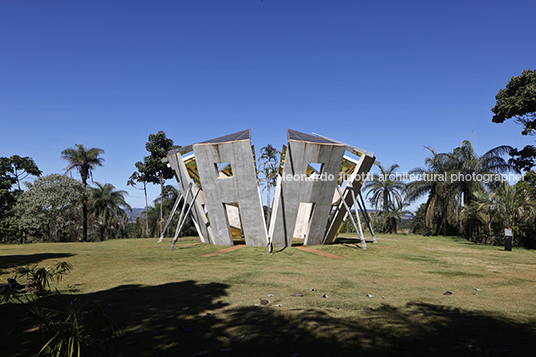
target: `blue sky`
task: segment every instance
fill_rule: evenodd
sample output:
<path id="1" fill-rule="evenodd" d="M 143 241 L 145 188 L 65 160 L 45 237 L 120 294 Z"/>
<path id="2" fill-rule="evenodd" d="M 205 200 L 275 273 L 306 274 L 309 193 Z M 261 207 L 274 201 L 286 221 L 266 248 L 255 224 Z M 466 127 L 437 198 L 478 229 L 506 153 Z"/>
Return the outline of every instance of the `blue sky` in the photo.
<path id="1" fill-rule="evenodd" d="M 0 1 L 0 156 L 31 156 L 45 174 L 62 173 L 67 163 L 60 159 L 61 150 L 78 144 L 105 149 L 105 166 L 94 170 L 94 181 L 110 183 L 130 193 L 126 200 L 134 207 L 144 207 L 143 193 L 125 185 L 135 168 L 134 163 L 143 159 L 148 135 L 163 130 L 176 143 L 184 146 L 249 128 L 257 150 L 269 143 L 280 149 L 286 141 L 287 127 L 307 133 L 315 132 L 375 152 L 382 165 L 399 164 L 401 173 L 422 165 L 429 152 L 423 146 L 433 146 L 439 151 L 449 151 L 474 135 L 474 146 L 479 154 L 503 144 L 521 147 L 535 140 L 521 135 L 521 128 L 512 122 L 493 124 L 491 120 L 496 93 L 525 69 L 536 69 L 536 3 L 532 1 L 323 1 L 261 0 L 137 1 L 20 1 Z M 150 186 L 149 198 L 153 199 L 159 194 L 158 186 Z"/>

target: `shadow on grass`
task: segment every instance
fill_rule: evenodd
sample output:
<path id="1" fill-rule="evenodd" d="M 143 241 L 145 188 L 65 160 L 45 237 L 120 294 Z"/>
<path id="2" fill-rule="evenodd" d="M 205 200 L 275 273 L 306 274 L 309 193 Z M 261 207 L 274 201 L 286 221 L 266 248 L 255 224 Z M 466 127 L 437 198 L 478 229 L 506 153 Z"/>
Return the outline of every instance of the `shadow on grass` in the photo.
<path id="1" fill-rule="evenodd" d="M 363 249 L 361 240 L 358 238 L 338 237 L 337 238 L 332 244 L 341 244 L 347 247 L 355 248 L 358 249 Z M 374 244 L 373 240 L 365 240 L 366 244 Z"/>
<path id="2" fill-rule="evenodd" d="M 60 259 L 70 257 L 74 255 L 69 253 L 36 253 L 38 254 L 16 255 L 12 255 L 0 256 L 0 274 L 4 273 L 3 271 L 10 268 L 17 266 L 22 266 L 35 264 L 48 259 Z"/>
<path id="3" fill-rule="evenodd" d="M 156 286 L 125 285 L 106 291 L 69 297 L 93 301 L 103 300 L 113 305 L 112 315 L 124 330 L 117 343 L 118 356 L 192 356 L 198 352 L 208 351 L 208 356 L 351 356 L 355 355 L 374 356 L 452 356 L 491 356 L 511 352 L 507 355 L 530 356 L 536 348 L 535 320 L 519 323 L 492 313 L 456 310 L 445 306 L 417 303 L 411 303 L 401 307 L 385 305 L 378 309 L 349 311 L 342 315 L 335 309 L 287 309 L 283 307 L 263 306 L 244 306 L 229 305 L 221 301 L 229 285 L 211 283 L 201 284 L 193 280 Z M 15 325 L 15 329 L 8 339 L 1 341 L 3 355 L 16 357 L 35 355 L 38 350 L 36 330 L 30 322 L 16 323 L 25 315 L 11 305 L 0 305 L 0 314 L 4 323 L 0 325 L 2 337 Z M 39 301 L 46 305 L 51 298 L 47 297 Z"/>

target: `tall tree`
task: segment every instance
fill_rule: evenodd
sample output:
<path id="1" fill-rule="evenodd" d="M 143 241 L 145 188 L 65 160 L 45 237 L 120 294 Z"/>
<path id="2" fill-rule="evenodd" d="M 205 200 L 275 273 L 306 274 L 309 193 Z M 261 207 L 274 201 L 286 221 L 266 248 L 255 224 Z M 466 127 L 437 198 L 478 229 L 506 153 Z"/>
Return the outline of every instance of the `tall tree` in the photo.
<path id="1" fill-rule="evenodd" d="M 470 239 L 475 237 L 475 220 L 469 220 L 459 219 L 462 211 L 465 207 L 469 207 L 474 200 L 476 193 L 484 191 L 485 187 L 491 187 L 499 184 L 494 180 L 478 180 L 477 177 L 485 177 L 491 174 L 501 173 L 505 173 L 511 170 L 516 170 L 515 166 L 508 164 L 502 157 L 510 152 L 512 148 L 508 146 L 500 146 L 492 149 L 480 156 L 475 152 L 470 141 L 465 140 L 460 147 L 456 148 L 449 156 L 451 169 L 447 176 L 447 183 L 450 189 L 458 199 L 455 219 L 460 222 L 460 229 L 466 238 Z M 467 180 L 468 176 L 472 179 Z M 462 181 L 461 177 L 465 177 Z"/>
<path id="2" fill-rule="evenodd" d="M 128 192 L 121 190 L 116 190 L 115 186 L 109 183 L 103 184 L 96 182 L 96 187 L 91 187 L 91 194 L 90 203 L 91 211 L 95 216 L 96 222 L 99 228 L 99 237 L 101 241 L 104 240 L 106 231 L 109 227 L 116 228 L 120 222 L 125 223 L 128 221 L 128 217 L 123 208 L 133 211 L 125 200 L 124 196 Z"/>
<path id="3" fill-rule="evenodd" d="M 267 191 L 267 203 L 266 220 L 268 226 L 270 222 L 271 212 L 271 188 L 276 185 L 277 178 L 279 171 L 279 167 L 278 156 L 282 153 L 269 144 L 266 146 L 261 148 L 260 155 L 258 159 L 259 164 L 260 168 L 259 174 L 264 176 L 259 180 L 264 184 Z"/>
<path id="4" fill-rule="evenodd" d="M 41 172 L 31 157 L 21 157 L 18 155 L 13 155 L 10 159 L 11 164 L 13 168 L 13 174 L 15 178 L 19 192 L 21 189 L 20 182 L 22 181 L 30 175 L 38 177 L 42 176 L 42 170 Z"/>
<path id="5" fill-rule="evenodd" d="M 430 228 L 433 224 L 435 234 L 453 234 L 455 229 L 461 228 L 466 238 L 471 238 L 475 231 L 475 220 L 466 218 L 475 217 L 465 213 L 462 220 L 462 210 L 469 207 L 476 198 L 478 193 L 482 193 L 486 187 L 493 188 L 496 184 L 495 180 L 488 179 L 492 174 L 505 173 L 516 168 L 500 157 L 509 152 L 511 148 L 507 146 L 501 146 L 490 150 L 480 157 L 474 150 L 470 141 L 464 141 L 461 146 L 448 153 L 437 153 L 431 148 L 432 156 L 426 159 L 426 168 L 417 168 L 411 171 L 410 174 L 421 175 L 419 180 L 409 183 L 407 191 L 407 198 L 409 202 L 413 202 L 424 195 L 428 194 L 426 214 L 426 223 Z"/>
<path id="6" fill-rule="evenodd" d="M 34 183 L 26 183 L 28 189 L 22 193 L 18 199 L 15 209 L 17 213 L 20 228 L 31 235 L 49 241 L 67 241 L 79 237 L 80 217 L 79 206 L 86 190 L 80 182 L 65 175 L 54 174 L 37 178 Z"/>
<path id="7" fill-rule="evenodd" d="M 374 207 L 381 210 L 386 219 L 387 215 L 391 208 L 402 206 L 402 194 L 405 190 L 405 184 L 400 177 L 395 174 L 400 165 L 394 164 L 387 168 L 386 168 L 379 164 L 380 174 L 373 174 L 372 179 L 364 184 L 364 189 L 368 190 L 367 197 L 371 195 L 370 201 Z"/>
<path id="8" fill-rule="evenodd" d="M 6 157 L 0 157 L 0 220 L 3 219 L 5 214 L 11 209 L 12 205 L 15 201 L 15 197 L 11 191 L 12 187 L 16 182 L 16 180 L 13 174 L 13 168 L 11 164 L 10 159 Z"/>
<path id="9" fill-rule="evenodd" d="M 451 222 L 451 213 L 453 210 L 452 201 L 449 197 L 449 195 L 444 186 L 444 176 L 446 172 L 450 170 L 450 163 L 449 154 L 445 153 L 438 153 L 433 147 L 425 147 L 431 152 L 431 156 L 425 159 L 425 166 L 416 168 L 410 171 L 409 174 L 419 178 L 419 179 L 409 183 L 406 192 L 406 200 L 410 203 L 414 202 L 424 195 L 428 196 L 424 211 L 424 218 L 426 229 L 432 229 L 435 234 L 446 234 L 448 227 Z"/>
<path id="10" fill-rule="evenodd" d="M 523 221 L 514 231 L 519 231 L 513 234 L 518 233 L 516 238 L 514 235 L 514 243 L 524 246 L 525 248 L 536 249 L 536 215 L 534 210 L 527 209 Z M 534 207 L 536 204 L 536 173 L 532 170 L 523 176 L 523 178 L 514 185 L 518 193 L 518 200 L 522 203 L 520 206 L 528 204 Z"/>
<path id="11" fill-rule="evenodd" d="M 525 221 L 531 219 L 533 219 L 536 212 L 536 204 L 528 195 L 527 191 L 523 190 L 520 186 L 510 186 L 508 182 L 504 182 L 491 196 L 495 204 L 495 214 L 497 219 L 501 224 L 501 231 L 505 228 L 514 228 Z"/>
<path id="12" fill-rule="evenodd" d="M 399 224 L 403 216 L 411 214 L 411 212 L 406 209 L 409 205 L 405 203 L 401 203 L 400 205 L 396 206 L 394 204 L 390 204 L 390 208 L 385 217 L 385 229 L 386 233 L 397 233 Z"/>
<path id="13" fill-rule="evenodd" d="M 13 219 L 13 215 L 11 211 L 16 201 L 16 195 L 12 188 L 16 181 L 13 172 L 13 168 L 10 159 L 6 157 L 0 157 L 0 238 L 3 243 L 11 240 L 13 235 L 16 235 L 16 220 Z"/>
<path id="14" fill-rule="evenodd" d="M 92 177 L 92 170 L 99 166 L 103 166 L 104 159 L 98 156 L 104 153 L 104 150 L 99 148 L 91 148 L 88 150 L 83 144 L 76 144 L 74 148 L 70 148 L 66 149 L 61 152 L 61 158 L 67 160 L 69 164 L 65 169 L 67 173 L 74 169 L 79 172 L 83 186 L 87 189 L 87 181 L 89 177 Z M 84 193 L 82 201 L 83 221 L 83 240 L 87 241 L 88 234 L 87 230 L 88 222 L 88 207 L 87 203 L 88 199 L 86 191 Z"/>
<path id="15" fill-rule="evenodd" d="M 505 88 L 501 89 L 496 96 L 496 105 L 491 109 L 494 114 L 492 120 L 495 123 L 503 123 L 505 120 L 512 119 L 523 127 L 522 135 L 536 135 L 536 71 L 528 69 L 522 72 L 521 76 L 515 76 L 510 79 Z M 536 153 L 536 147 L 532 145 L 526 145 L 522 150 L 513 149 L 510 154 L 512 157 L 511 161 L 520 169 L 528 171 L 535 165 Z"/>
<path id="16" fill-rule="evenodd" d="M 470 204 L 464 206 L 460 219 L 463 221 L 470 221 L 475 223 L 474 231 L 472 232 L 476 241 L 483 243 L 488 243 L 488 239 L 492 238 L 493 234 L 493 226 L 495 211 L 495 204 L 492 198 L 492 191 L 488 189 L 480 190 L 473 193 L 473 199 Z"/>
<path id="17" fill-rule="evenodd" d="M 138 189 L 135 184 L 140 183 L 144 186 L 140 189 L 144 191 L 145 201 L 145 226 L 144 237 L 148 237 L 149 232 L 148 217 L 148 209 L 149 211 L 147 192 L 147 184 L 149 181 L 148 175 L 147 177 L 148 172 L 143 162 L 136 162 L 135 165 L 137 169 L 129 178 L 127 185 L 131 186 Z"/>
<path id="18" fill-rule="evenodd" d="M 145 156 L 142 165 L 136 164 L 138 170 L 142 169 L 141 173 L 148 182 L 155 184 L 160 184 L 161 190 L 160 216 L 159 225 L 160 234 L 162 233 L 164 188 L 165 180 L 173 178 L 174 176 L 172 169 L 162 162 L 162 159 L 166 157 L 168 152 L 169 151 L 177 147 L 174 144 L 172 139 L 166 137 L 165 131 L 160 131 L 156 134 L 150 134 L 146 145 L 146 149 L 150 154 L 149 156 Z"/>
<path id="19" fill-rule="evenodd" d="M 371 180 L 365 183 L 364 188 L 367 192 L 367 197 L 371 194 L 370 202 L 376 209 L 380 209 L 383 217 L 383 231 L 392 231 L 391 227 L 393 223 L 391 211 L 403 212 L 404 208 L 402 194 L 406 190 L 406 185 L 396 173 L 396 172 L 400 165 L 394 164 L 387 168 L 386 168 L 379 164 L 380 174 L 373 174 Z M 396 214 L 394 214 L 395 220 L 394 224 L 396 225 Z"/>

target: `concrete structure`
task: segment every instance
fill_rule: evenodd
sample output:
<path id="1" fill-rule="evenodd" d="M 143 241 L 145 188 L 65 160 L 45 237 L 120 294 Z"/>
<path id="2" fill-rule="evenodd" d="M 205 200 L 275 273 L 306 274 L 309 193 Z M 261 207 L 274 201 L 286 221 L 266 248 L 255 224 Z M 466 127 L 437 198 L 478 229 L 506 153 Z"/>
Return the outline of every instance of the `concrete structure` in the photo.
<path id="1" fill-rule="evenodd" d="M 257 181 L 256 167 L 250 137 L 250 130 L 193 145 L 200 179 L 203 190 L 210 223 L 213 233 L 213 243 L 219 245 L 233 245 L 232 233 L 230 227 L 230 221 L 227 206 L 238 207 L 242 230 L 247 245 L 258 246 L 267 246 L 266 226 L 263 213 L 262 201 Z"/>
<path id="2" fill-rule="evenodd" d="M 192 206 L 191 213 L 191 217 L 202 242 L 205 243 L 214 243 L 211 239 L 212 233 L 212 229 L 208 223 L 208 219 L 204 207 L 204 196 L 202 191 L 196 192 L 200 190 L 199 181 L 192 178 L 192 176 L 199 178 L 196 174 L 196 168 L 192 168 L 188 169 L 180 150 L 169 151 L 167 157 L 168 163 L 174 171 L 181 195 L 178 199 L 178 203 L 182 196 L 184 199 L 183 208 L 180 219 L 184 217 L 185 208 L 188 204 Z M 178 231 L 181 223 L 179 218 L 179 225 L 175 237 L 175 241 L 178 236 Z M 185 161 L 192 161 L 192 156 Z M 192 197 L 196 197 L 195 201 Z"/>
<path id="3" fill-rule="evenodd" d="M 266 246 L 268 242 L 261 198 L 257 180 L 256 166 L 251 143 L 249 130 L 240 132 L 178 149 L 168 153 L 168 160 L 174 170 L 179 182 L 181 191 L 186 192 L 187 188 L 185 182 L 192 182 L 194 187 L 193 192 L 202 188 L 201 194 L 194 204 L 193 217 L 203 242 L 219 245 L 233 245 L 233 232 L 235 237 L 243 234 L 247 245 L 258 246 Z M 188 170 L 181 155 L 193 151 L 196 162 L 192 162 Z M 184 176 L 187 171 L 188 177 Z"/>
<path id="4" fill-rule="evenodd" d="M 346 146 L 329 140 L 288 129 L 288 147 L 285 151 L 283 171 L 278 180 L 272 211 L 272 218 L 268 235 L 274 246 L 289 246 L 296 235 L 304 237 L 304 245 L 314 245 L 322 243 L 328 220 L 345 150 Z"/>
<path id="5" fill-rule="evenodd" d="M 373 153 L 316 134 L 312 135 L 288 129 L 288 146 L 284 147 L 281 159 L 281 165 L 275 193 L 269 230 L 267 230 L 258 182 L 254 154 L 249 130 L 244 131 L 170 151 L 166 159 L 175 172 L 184 203 L 175 237 L 175 241 L 186 215 L 190 213 L 202 242 L 219 245 L 234 245 L 233 238 L 244 236 L 247 245 L 258 246 L 290 246 L 293 238 L 304 238 L 304 245 L 315 245 L 333 242 L 352 206 L 359 212 L 357 197 L 364 179 L 375 159 Z M 346 150 L 360 159 L 354 159 L 344 154 Z"/>

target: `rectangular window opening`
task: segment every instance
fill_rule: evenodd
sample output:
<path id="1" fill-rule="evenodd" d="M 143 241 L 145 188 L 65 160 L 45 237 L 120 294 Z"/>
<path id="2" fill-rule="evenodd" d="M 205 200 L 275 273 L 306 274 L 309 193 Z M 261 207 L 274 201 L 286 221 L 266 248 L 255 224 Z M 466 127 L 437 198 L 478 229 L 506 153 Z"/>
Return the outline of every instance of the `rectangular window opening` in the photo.
<path id="1" fill-rule="evenodd" d="M 232 168 L 230 162 L 224 162 L 220 163 L 214 163 L 216 175 L 219 178 L 226 178 L 233 177 Z"/>
<path id="2" fill-rule="evenodd" d="M 232 237 L 236 245 L 236 241 L 244 239 L 243 236 L 242 226 L 241 219 L 240 211 L 238 203 L 223 203 L 227 217 L 227 219 L 232 236 Z"/>
<path id="3" fill-rule="evenodd" d="M 300 202 L 298 210 L 296 222 L 293 235 L 293 238 L 305 239 L 309 233 L 310 221 L 313 212 L 314 204 L 315 203 Z"/>
<path id="4" fill-rule="evenodd" d="M 307 176 L 310 177 L 320 177 L 322 172 L 323 166 L 325 164 L 321 163 L 310 162 L 308 165 L 307 172 Z"/>

